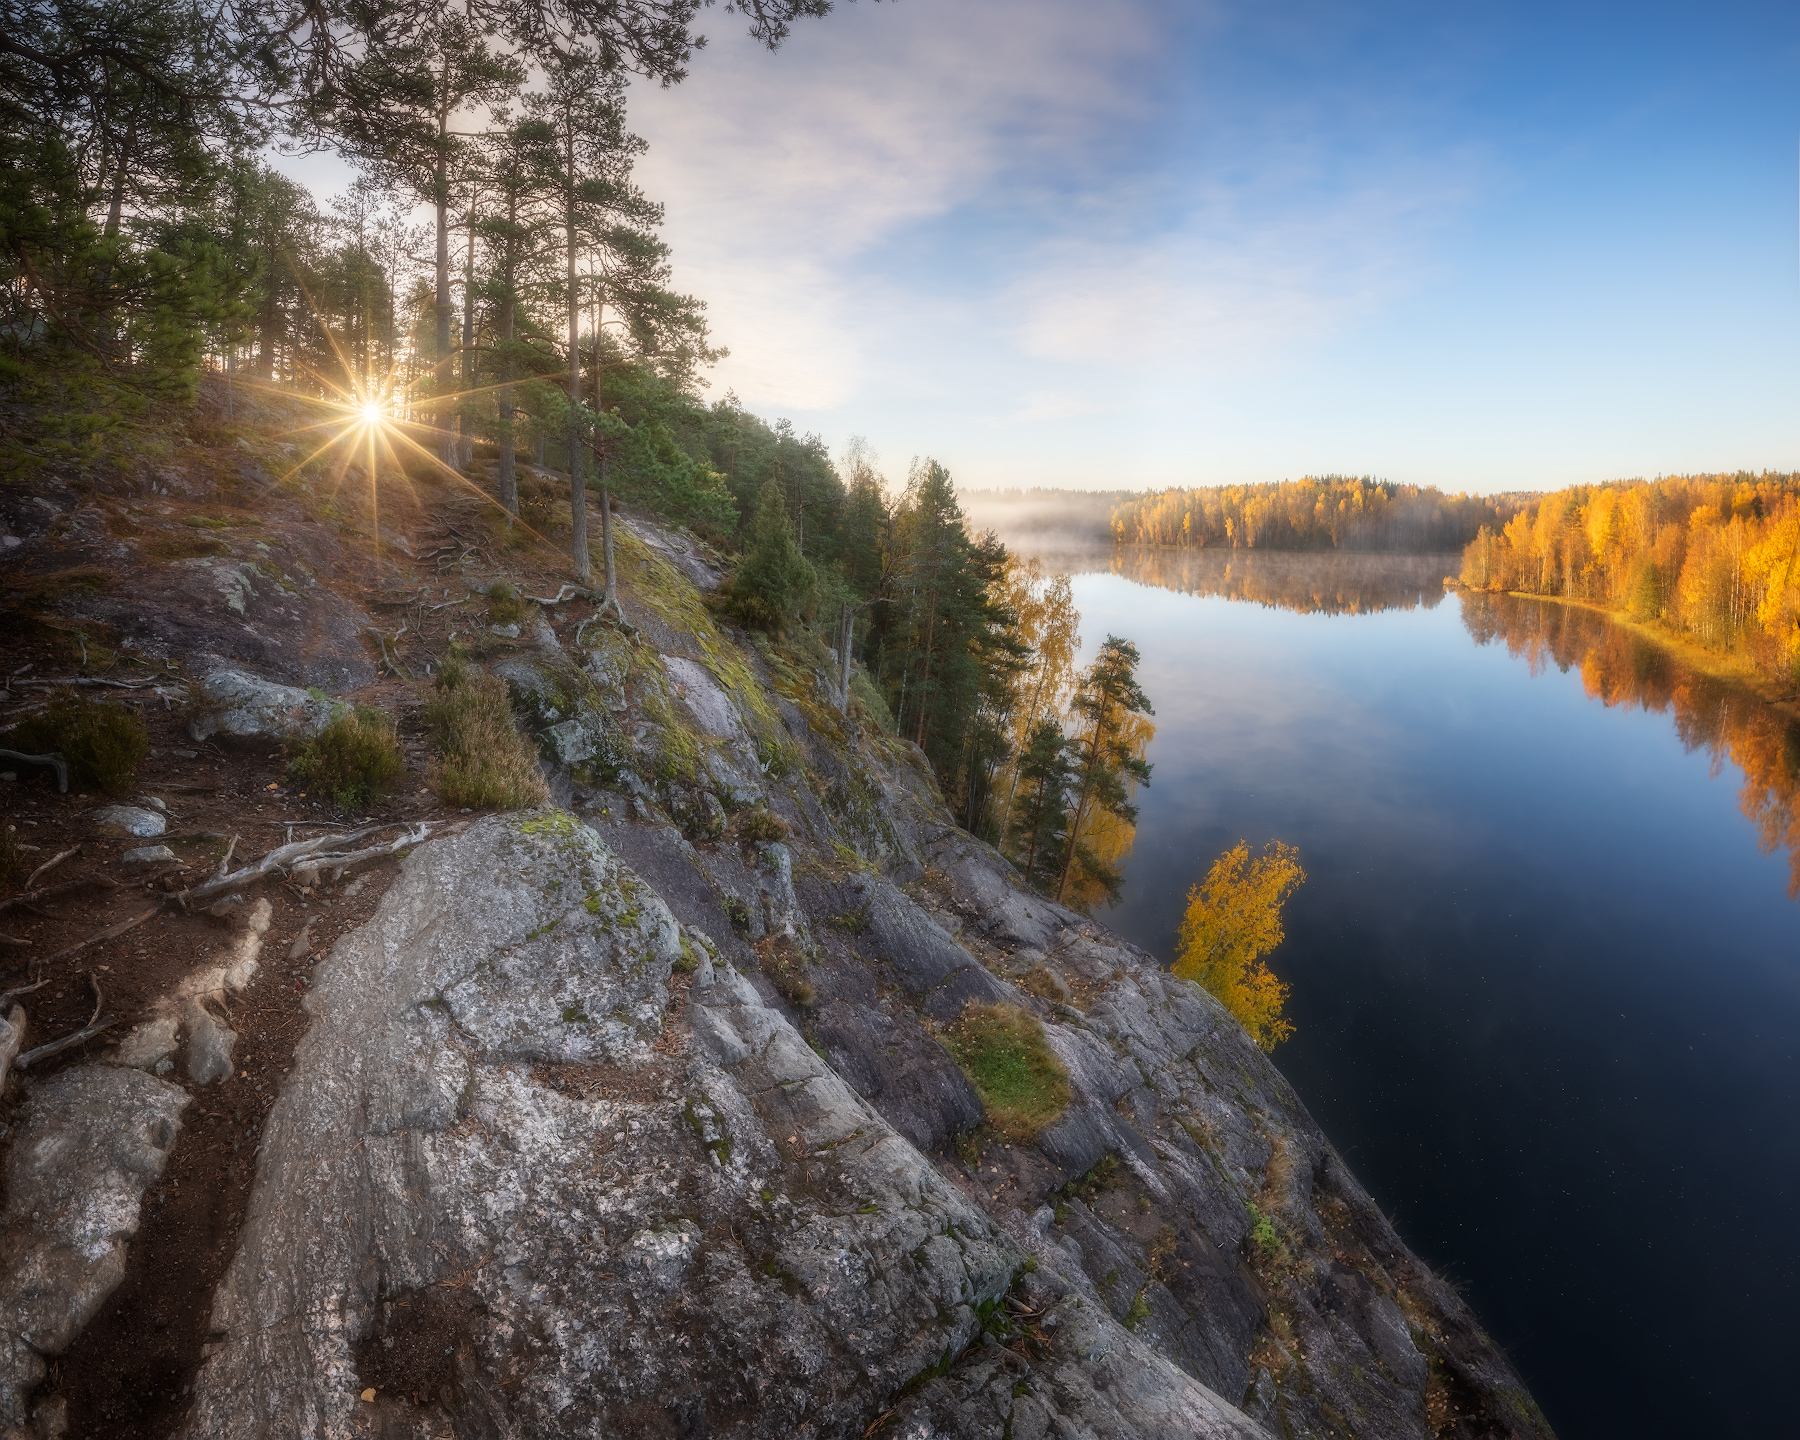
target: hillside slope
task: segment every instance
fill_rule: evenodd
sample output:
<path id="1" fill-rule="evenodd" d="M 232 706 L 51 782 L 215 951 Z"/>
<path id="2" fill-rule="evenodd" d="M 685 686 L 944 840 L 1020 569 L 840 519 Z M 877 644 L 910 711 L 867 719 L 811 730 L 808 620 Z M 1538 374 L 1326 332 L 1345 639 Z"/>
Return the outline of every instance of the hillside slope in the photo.
<path id="1" fill-rule="evenodd" d="M 285 467 L 279 441 L 218 431 L 157 466 L 41 476 L 0 493 L 11 605 L 34 620 L 10 642 L 64 655 L 71 634 L 176 697 L 146 704 L 157 765 L 189 765 L 188 803 L 220 834 L 243 829 L 260 793 L 297 805 L 269 737 L 182 742 L 221 720 L 221 671 L 374 703 L 397 715 L 420 782 L 431 763 L 416 715 L 453 638 L 509 684 L 520 721 L 540 742 L 553 805 L 511 815 L 444 812 L 414 785 L 370 821 L 404 820 L 403 853 L 246 882 L 221 920 L 168 905 L 129 938 L 40 962 L 60 937 L 45 931 L 0 989 L 36 982 L 77 1010 L 89 966 L 145 967 L 143 935 L 168 959 L 102 1036 L 36 1063 L 6 1091 L 0 1284 L 0 1435 L 371 1436 L 1549 1436 L 1520 1379 L 1460 1300 L 1408 1251 L 1277 1071 L 1211 998 L 1103 928 L 1024 889 L 1006 860 L 953 826 L 917 749 L 838 709 L 827 655 L 722 630 L 703 600 L 719 573 L 697 540 L 633 516 L 618 539 L 628 631 L 591 623 L 587 598 L 559 596 L 554 548 L 507 537 L 473 495 L 419 476 L 373 513 L 350 477 Z M 995 1124 L 964 1068 L 973 1005 L 1038 1031 L 1069 1077 L 1067 1105 L 1040 1127 Z M 188 1299 L 174 1306 L 145 1269 L 200 1137 L 245 1159 L 236 1210 L 215 1210 Z M 195 1078 L 196 1032 L 249 1024 L 253 1012 L 283 1039 L 253 1073 Z M 31 813 L 111 874 L 125 866 L 80 799 L 28 775 Z M 140 1397 L 108 1377 L 129 1363 L 91 1338 L 179 1331 Z M 484 588 L 502 577 L 543 599 L 506 635 L 483 616 Z M 211 872 L 214 849 L 147 888 L 170 894 Z M 81 1020 L 46 1003 L 32 1012 L 33 1044 Z M 289 978 L 263 992 L 288 937 Z"/>

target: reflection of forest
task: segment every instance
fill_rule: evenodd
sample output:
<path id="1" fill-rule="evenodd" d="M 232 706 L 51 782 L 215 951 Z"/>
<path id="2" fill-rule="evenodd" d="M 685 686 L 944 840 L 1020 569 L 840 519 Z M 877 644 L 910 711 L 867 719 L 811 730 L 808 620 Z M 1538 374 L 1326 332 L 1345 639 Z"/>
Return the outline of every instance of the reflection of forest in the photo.
<path id="1" fill-rule="evenodd" d="M 1054 551 L 1035 550 L 1027 544 L 1019 548 L 1039 556 L 1046 568 L 1068 574 L 1112 573 L 1145 585 L 1199 595 L 1212 595 L 1307 613 L 1362 613 L 1392 609 L 1433 608 L 1444 598 L 1443 578 L 1455 574 L 1461 561 L 1458 555 L 1405 556 L 1346 552 L 1317 553 L 1135 546 L 1099 547 Z"/>
<path id="2" fill-rule="evenodd" d="M 1665 650 L 1589 609 L 1504 595 L 1463 592 L 1463 620 L 1478 644 L 1501 639 L 1513 655 L 1526 658 L 1535 675 L 1547 664 L 1580 669 L 1588 695 L 1608 705 L 1635 704 L 1660 713 L 1672 711 L 1677 732 L 1688 750 L 1704 747 L 1717 763 L 1729 759 L 1743 774 L 1739 808 L 1757 829 L 1764 853 L 1785 849 L 1791 864 L 1790 895 L 1800 900 L 1800 722 L 1742 687 L 1686 669 Z"/>

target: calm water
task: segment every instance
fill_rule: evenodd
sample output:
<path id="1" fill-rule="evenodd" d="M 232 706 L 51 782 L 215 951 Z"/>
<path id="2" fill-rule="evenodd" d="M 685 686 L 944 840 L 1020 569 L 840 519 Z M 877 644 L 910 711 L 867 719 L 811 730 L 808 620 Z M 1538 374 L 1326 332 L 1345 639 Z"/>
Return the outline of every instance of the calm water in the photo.
<path id="1" fill-rule="evenodd" d="M 1800 728 L 1689 676 L 1586 612 L 1442 593 L 1445 562 L 1351 560 L 1311 572 L 1293 557 L 1258 557 L 1256 566 L 1150 552 L 1073 580 L 1088 652 L 1110 632 L 1135 640 L 1159 728 L 1115 929 L 1168 958 L 1186 889 L 1236 840 L 1295 842 L 1311 878 L 1289 905 L 1288 938 L 1271 963 L 1292 985 L 1297 1035 L 1275 1058 L 1408 1242 L 1455 1282 L 1513 1355 L 1563 1438 L 1795 1434 L 1781 1376 L 1794 1362 L 1800 1179 L 1800 914 L 1788 851 L 1760 849 L 1762 832 L 1792 837 Z"/>

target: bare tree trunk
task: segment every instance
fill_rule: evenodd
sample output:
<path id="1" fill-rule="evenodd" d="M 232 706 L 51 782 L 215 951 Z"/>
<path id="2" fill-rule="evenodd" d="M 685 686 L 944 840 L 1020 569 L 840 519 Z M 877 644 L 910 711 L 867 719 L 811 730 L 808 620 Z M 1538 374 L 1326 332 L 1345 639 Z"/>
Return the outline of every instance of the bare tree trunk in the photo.
<path id="1" fill-rule="evenodd" d="M 497 476 L 501 505 L 510 514 L 517 517 L 519 510 L 516 468 L 515 410 L 513 400 L 511 344 L 515 325 L 515 304 L 509 279 L 501 310 L 502 371 L 504 382 L 498 396 L 498 412 L 499 422 Z"/>
<path id="2" fill-rule="evenodd" d="M 565 139 L 566 177 L 568 187 L 565 216 L 569 375 L 568 392 L 570 407 L 568 442 L 571 495 L 572 549 L 576 576 L 584 586 L 591 581 L 591 565 L 588 549 L 587 522 L 580 414 L 581 387 L 580 382 L 579 330 L 581 310 L 577 268 L 578 231 L 574 202 L 575 173 L 572 136 Z"/>
<path id="3" fill-rule="evenodd" d="M 440 113 L 439 150 L 435 163 L 433 180 L 436 235 L 435 258 L 435 340 L 436 350 L 433 381 L 435 404 L 434 423 L 441 428 L 440 453 L 444 464 L 455 469 L 458 456 L 450 409 L 444 400 L 450 380 L 453 305 L 450 286 L 448 216 L 448 160 L 442 148 L 447 139 L 447 113 Z"/>
<path id="4" fill-rule="evenodd" d="M 474 388 L 474 275 L 473 271 L 475 240 L 474 226 L 475 200 L 472 194 L 468 216 L 468 233 L 465 268 L 462 337 L 463 350 L 462 365 L 464 394 L 460 414 L 460 466 L 466 470 L 471 467 L 473 456 L 473 401 L 470 395 Z"/>
<path id="5" fill-rule="evenodd" d="M 843 607 L 842 620 L 840 631 L 840 670 L 838 692 L 838 709 L 840 714 L 847 714 L 850 693 L 851 655 L 856 609 L 846 602 Z"/>
<path id="6" fill-rule="evenodd" d="M 626 623 L 618 593 L 615 562 L 612 507 L 607 482 L 607 457 L 603 436 L 596 432 L 596 449 L 602 525 L 604 590 L 600 609 L 610 609 L 620 625 Z M 595 408 L 597 417 L 603 414 L 603 349 L 601 342 L 604 325 L 604 300 L 597 300 L 595 318 Z"/>

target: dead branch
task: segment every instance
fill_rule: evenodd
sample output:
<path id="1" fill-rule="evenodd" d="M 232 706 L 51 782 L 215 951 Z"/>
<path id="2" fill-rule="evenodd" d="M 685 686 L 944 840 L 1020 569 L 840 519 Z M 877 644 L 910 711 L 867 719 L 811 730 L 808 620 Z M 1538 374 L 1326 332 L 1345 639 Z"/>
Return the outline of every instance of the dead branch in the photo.
<path id="1" fill-rule="evenodd" d="M 252 865 L 228 874 L 222 871 L 211 880 L 182 892 L 174 898 L 185 908 L 248 885 L 273 873 L 288 874 L 300 861 L 307 861 L 312 868 L 344 868 L 393 853 L 428 838 L 429 826 L 421 821 L 415 831 L 408 822 L 396 822 L 405 827 L 405 833 L 387 844 L 356 851 L 333 851 L 326 848 L 332 845 L 347 845 L 371 835 L 395 828 L 394 821 L 345 834 L 324 835 L 276 847 Z"/>
<path id="2" fill-rule="evenodd" d="M 109 889 L 117 887 L 117 882 L 102 875 L 91 875 L 33 891 L 29 891 L 0 901 L 0 911 L 17 907 L 34 905 L 40 901 L 54 898 L 85 888 L 93 887 Z"/>
<path id="3" fill-rule="evenodd" d="M 55 688 L 64 686 L 90 688 L 117 688 L 133 690 L 152 689 L 166 682 L 166 677 L 151 678 L 129 681 L 108 679 L 100 677 L 77 676 L 73 677 L 56 677 L 9 681 L 9 686 Z"/>
<path id="4" fill-rule="evenodd" d="M 167 900 L 159 900 L 143 911 L 133 916 L 49 956 L 33 962 L 34 968 L 39 970 L 98 944 L 117 938 L 160 913 L 165 906 Z"/>
<path id="5" fill-rule="evenodd" d="M 59 793 L 67 794 L 68 782 L 68 771 L 66 762 L 60 754 L 33 755 L 8 749 L 0 749 L 0 758 L 9 759 L 28 764 L 54 767 L 58 779 Z"/>
<path id="6" fill-rule="evenodd" d="M 0 934 L 0 945 L 22 948 L 28 948 L 35 942 Z"/>
<path id="7" fill-rule="evenodd" d="M 17 997 L 34 992 L 50 983 L 50 976 L 31 984 L 0 992 L 0 1011 L 4 1011 L 10 1003 Z"/>
<path id="8" fill-rule="evenodd" d="M 557 595 L 553 598 L 543 597 L 524 594 L 522 598 L 547 606 L 554 606 L 572 598 L 585 599 L 596 603 L 600 602 L 601 597 L 588 587 L 566 583 L 561 586 Z"/>
<path id="9" fill-rule="evenodd" d="M 39 866 L 32 873 L 27 882 L 25 887 L 28 891 L 34 887 L 42 875 L 66 859 L 79 853 L 79 847 L 72 847 L 61 852 Z"/>
<path id="10" fill-rule="evenodd" d="M 17 1056 L 14 1063 L 17 1068 L 27 1068 L 38 1060 L 51 1056 L 80 1043 L 117 1023 L 112 1016 L 102 1018 L 101 1013 L 104 1006 L 104 998 L 96 975 L 90 971 L 88 976 L 96 998 L 96 1005 L 87 1025 L 74 1033 Z"/>

